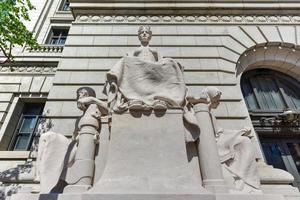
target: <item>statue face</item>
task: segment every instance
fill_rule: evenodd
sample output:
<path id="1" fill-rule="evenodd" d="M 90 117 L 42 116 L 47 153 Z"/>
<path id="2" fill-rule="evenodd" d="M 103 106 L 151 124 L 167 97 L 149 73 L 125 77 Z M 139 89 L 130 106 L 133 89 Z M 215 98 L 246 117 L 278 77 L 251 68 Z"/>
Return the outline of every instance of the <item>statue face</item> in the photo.
<path id="1" fill-rule="evenodd" d="M 140 40 L 142 44 L 148 44 L 151 39 L 152 35 L 151 31 L 145 27 L 144 27 L 140 29 L 138 33 L 139 40 Z"/>
<path id="2" fill-rule="evenodd" d="M 220 100 L 221 94 L 220 96 L 219 94 L 215 96 L 211 99 L 210 106 L 212 109 L 216 109 L 219 105 L 220 104 Z"/>
<path id="3" fill-rule="evenodd" d="M 87 90 L 83 89 L 79 90 L 77 94 L 77 98 L 80 99 L 84 97 L 88 97 L 89 95 Z"/>

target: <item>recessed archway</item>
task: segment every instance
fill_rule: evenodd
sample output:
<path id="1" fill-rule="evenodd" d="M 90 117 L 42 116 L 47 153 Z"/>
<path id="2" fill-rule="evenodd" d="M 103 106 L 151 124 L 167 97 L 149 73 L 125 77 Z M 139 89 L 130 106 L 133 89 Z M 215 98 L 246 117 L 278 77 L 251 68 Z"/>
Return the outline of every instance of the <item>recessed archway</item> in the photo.
<path id="1" fill-rule="evenodd" d="M 244 91 L 243 95 L 247 103 L 250 117 L 255 131 L 259 138 L 261 150 L 264 154 L 265 160 L 268 164 L 289 172 L 295 177 L 294 186 L 300 187 L 300 172 L 298 173 L 299 168 L 297 164 L 299 159 L 293 151 L 300 148 L 299 131 L 299 127 L 295 127 L 294 124 L 290 124 L 280 120 L 280 116 L 284 116 L 284 109 L 275 111 L 273 107 L 265 109 L 260 106 L 254 108 L 249 105 L 249 92 L 245 97 L 245 88 L 246 78 L 253 78 L 249 85 L 248 89 L 252 90 L 256 94 L 252 96 L 256 102 L 263 99 L 259 97 L 262 95 L 266 104 L 279 103 L 279 98 L 283 98 L 284 101 L 288 100 L 287 96 L 287 91 L 293 89 L 299 102 L 299 90 L 300 72 L 300 47 L 293 44 L 273 42 L 256 45 L 245 51 L 240 57 L 236 66 L 236 76 Z M 283 79 L 291 81 L 295 84 L 290 83 L 286 84 L 284 89 L 281 82 Z M 293 108 L 284 102 L 284 104 L 294 112 L 298 111 L 298 106 Z M 275 150 L 286 149 L 283 153 L 280 150 L 278 155 L 273 154 Z M 280 85 L 277 89 L 274 87 L 277 83 Z M 288 154 L 295 156 L 292 158 L 291 156 L 287 157 Z M 278 170 L 278 174 L 284 171 Z M 272 99 L 266 98 L 272 96 Z"/>
<path id="2" fill-rule="evenodd" d="M 300 47 L 293 44 L 287 43 L 272 42 L 268 43 L 264 43 L 256 45 L 245 51 L 240 57 L 237 63 L 236 68 L 236 74 L 239 79 L 241 74 L 246 71 L 258 68 L 267 68 L 279 71 L 286 74 L 291 76 L 300 81 Z"/>

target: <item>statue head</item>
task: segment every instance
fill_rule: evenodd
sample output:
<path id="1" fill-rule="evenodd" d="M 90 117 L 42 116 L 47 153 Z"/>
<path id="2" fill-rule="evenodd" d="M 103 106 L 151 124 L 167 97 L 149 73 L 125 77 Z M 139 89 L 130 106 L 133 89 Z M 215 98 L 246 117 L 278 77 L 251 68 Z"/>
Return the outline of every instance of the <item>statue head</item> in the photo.
<path id="1" fill-rule="evenodd" d="M 82 87 L 78 88 L 76 92 L 77 94 L 77 99 L 79 99 L 85 97 L 90 97 L 88 96 L 96 97 L 96 93 L 95 92 L 92 88 L 88 87 Z"/>
<path id="2" fill-rule="evenodd" d="M 222 93 L 218 88 L 212 86 L 208 86 L 210 87 L 205 88 L 205 92 L 207 95 L 209 99 L 210 107 L 210 108 L 215 109 L 217 108 L 220 103 L 220 100 Z"/>
<path id="3" fill-rule="evenodd" d="M 138 37 L 143 47 L 144 46 L 148 46 L 150 41 L 152 37 L 152 32 L 150 28 L 150 26 L 143 26 L 143 25 L 139 27 L 138 32 Z"/>

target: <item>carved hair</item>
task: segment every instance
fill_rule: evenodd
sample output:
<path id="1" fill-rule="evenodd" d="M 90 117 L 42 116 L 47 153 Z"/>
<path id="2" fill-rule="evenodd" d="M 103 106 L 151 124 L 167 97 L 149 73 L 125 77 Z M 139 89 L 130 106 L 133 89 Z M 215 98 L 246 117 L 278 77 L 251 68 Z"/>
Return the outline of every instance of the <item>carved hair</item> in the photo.
<path id="1" fill-rule="evenodd" d="M 140 26 L 138 30 L 138 34 L 139 34 L 143 31 L 142 30 L 146 29 L 150 34 L 151 36 L 152 34 L 152 32 L 150 26 L 146 26 L 142 25 L 143 26 Z"/>
<path id="2" fill-rule="evenodd" d="M 95 92 L 92 88 L 88 87 L 82 87 L 78 88 L 76 92 L 77 94 L 77 100 L 79 96 L 79 92 L 83 90 L 85 90 L 87 92 L 88 96 L 96 97 L 96 93 Z"/>
<path id="3" fill-rule="evenodd" d="M 211 86 L 205 88 L 205 92 L 207 95 L 209 99 L 210 102 L 213 98 L 214 98 L 218 96 L 221 96 L 222 94 L 222 93 L 218 88 Z"/>

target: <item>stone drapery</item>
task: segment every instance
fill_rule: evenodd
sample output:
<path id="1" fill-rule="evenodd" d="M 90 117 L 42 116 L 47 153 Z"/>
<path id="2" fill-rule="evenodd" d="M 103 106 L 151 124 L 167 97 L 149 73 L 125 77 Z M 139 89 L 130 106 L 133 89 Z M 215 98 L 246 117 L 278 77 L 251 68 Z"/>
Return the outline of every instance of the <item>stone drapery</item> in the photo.
<path id="1" fill-rule="evenodd" d="M 117 110 L 130 100 L 139 100 L 148 106 L 152 106 L 156 100 L 162 100 L 166 102 L 169 107 L 180 107 L 184 104 L 186 93 L 186 88 L 184 80 L 182 67 L 174 60 L 170 58 L 166 58 L 162 59 L 157 62 L 151 62 L 143 60 L 137 57 L 125 56 L 119 62 L 115 64 L 107 74 L 108 90 L 106 87 L 106 92 L 109 97 L 109 101 L 117 100 L 114 105 L 113 109 Z M 115 88 L 111 89 L 113 84 Z"/>

